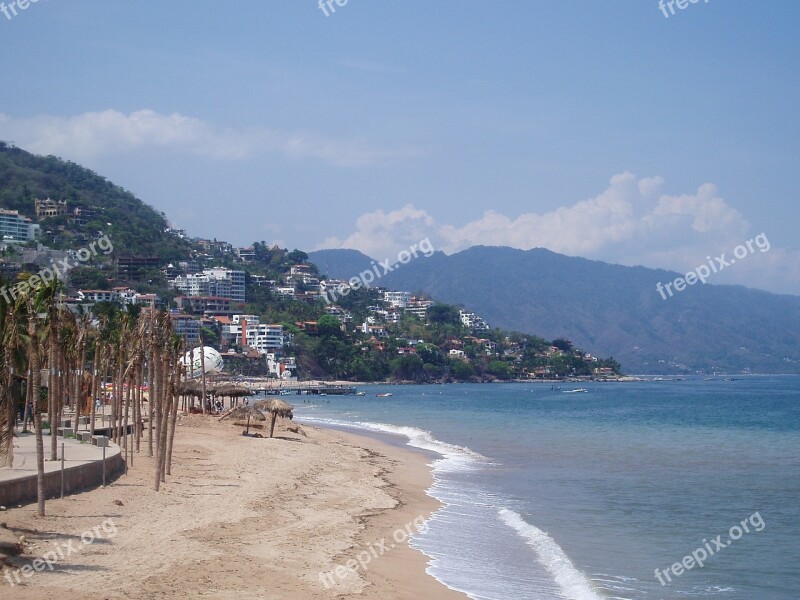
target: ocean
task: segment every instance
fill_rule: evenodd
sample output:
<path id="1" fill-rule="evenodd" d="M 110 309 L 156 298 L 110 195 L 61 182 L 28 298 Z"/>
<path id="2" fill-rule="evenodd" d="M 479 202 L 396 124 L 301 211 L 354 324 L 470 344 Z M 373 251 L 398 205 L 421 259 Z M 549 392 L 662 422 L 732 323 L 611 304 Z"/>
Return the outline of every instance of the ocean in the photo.
<path id="1" fill-rule="evenodd" d="M 435 482 L 428 492 L 445 505 L 431 517 L 427 531 L 414 535 L 410 543 L 430 557 L 429 572 L 446 585 L 477 600 L 542 599 L 640 599 L 799 600 L 800 589 L 800 376 L 754 376 L 734 379 L 562 384 L 464 384 L 421 386 L 366 386 L 367 396 L 292 396 L 297 421 L 358 429 L 430 452 Z M 391 398 L 374 396 L 389 391 Z"/>

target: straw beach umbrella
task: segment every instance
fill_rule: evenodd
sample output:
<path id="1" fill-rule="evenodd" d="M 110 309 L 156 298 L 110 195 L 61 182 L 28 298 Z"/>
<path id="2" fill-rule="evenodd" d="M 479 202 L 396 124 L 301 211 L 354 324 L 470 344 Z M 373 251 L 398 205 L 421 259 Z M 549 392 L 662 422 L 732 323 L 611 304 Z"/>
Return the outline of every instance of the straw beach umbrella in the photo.
<path id="1" fill-rule="evenodd" d="M 193 399 L 202 397 L 202 387 L 200 382 L 192 380 L 183 380 L 180 384 L 178 390 L 179 395 L 186 398 L 190 397 Z M 194 400 L 192 400 L 192 407 L 194 403 Z M 187 408 L 185 404 L 183 408 Z"/>
<path id="2" fill-rule="evenodd" d="M 275 423 L 278 416 L 284 418 L 293 419 L 293 406 L 278 398 L 268 398 L 255 403 L 254 407 L 260 410 L 271 413 L 271 419 L 270 438 L 273 438 Z"/>
<path id="3" fill-rule="evenodd" d="M 220 420 L 231 417 L 236 420 L 240 420 L 247 417 L 247 428 L 245 434 L 249 435 L 249 427 L 251 418 L 256 421 L 266 421 L 265 415 L 259 410 L 252 406 L 247 406 L 245 407 L 238 407 L 230 411 L 221 417 Z"/>
<path id="4" fill-rule="evenodd" d="M 217 397 L 227 397 L 231 398 L 238 397 L 244 397 L 252 395 L 253 391 L 248 387 L 240 384 L 228 383 L 224 383 L 217 386 L 212 390 L 212 394 Z"/>

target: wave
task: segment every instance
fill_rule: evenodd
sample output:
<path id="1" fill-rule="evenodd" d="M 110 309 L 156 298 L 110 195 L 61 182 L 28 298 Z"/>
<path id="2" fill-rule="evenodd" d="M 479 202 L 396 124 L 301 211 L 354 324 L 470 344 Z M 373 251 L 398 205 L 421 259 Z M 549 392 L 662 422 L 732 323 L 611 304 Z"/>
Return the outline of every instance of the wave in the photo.
<path id="1" fill-rule="evenodd" d="M 497 516 L 501 522 L 515 530 L 534 552 L 537 561 L 546 571 L 555 583 L 552 592 L 558 590 L 563 597 L 572 600 L 601 600 L 586 577 L 574 565 L 559 545 L 546 533 L 528 523 L 517 513 L 502 506 L 507 503 L 501 496 L 485 491 L 470 490 L 468 494 L 446 475 L 453 473 L 462 473 L 472 471 L 494 464 L 490 459 L 468 448 L 436 439 L 430 432 L 412 426 L 399 426 L 373 422 L 350 421 L 302 415 L 302 421 L 320 425 L 356 429 L 407 437 L 409 446 L 438 454 L 442 457 L 433 461 L 434 483 L 428 493 L 443 503 L 444 507 L 432 515 L 429 523 L 438 519 L 453 520 L 454 515 L 448 515 L 448 507 L 456 510 L 455 523 L 461 514 L 468 515 L 473 508 L 483 511 L 483 518 L 470 520 L 486 524 L 485 518 L 491 519 L 492 514 Z M 471 598 L 490 598 L 494 596 L 485 595 L 475 596 L 469 585 L 456 586 L 437 577 L 444 585 L 465 593 Z M 441 565 L 442 556 L 432 556 L 427 552 L 432 560 L 432 565 Z M 439 569 L 433 568 L 428 570 L 435 577 Z M 425 551 L 417 544 L 412 542 L 412 546 Z M 549 597 L 544 595 L 535 597 Z"/>
<path id="2" fill-rule="evenodd" d="M 316 417 L 310 417 L 303 415 L 301 420 L 313 423 L 365 430 L 381 433 L 399 435 L 408 438 L 408 445 L 417 448 L 437 453 L 443 457 L 434 461 L 433 466 L 436 470 L 454 472 L 473 470 L 482 465 L 491 464 L 488 458 L 466 447 L 448 443 L 434 438 L 430 432 L 412 426 L 398 426 L 381 423 L 352 421 L 344 421 L 335 419 Z"/>
<path id="3" fill-rule="evenodd" d="M 561 547 L 546 533 L 525 521 L 518 513 L 506 508 L 501 508 L 498 512 L 504 523 L 516 530 L 535 551 L 537 559 L 548 569 L 566 597 L 572 600 L 600 600 L 600 596 L 593 590 L 588 580 L 581 571 L 577 569 Z"/>

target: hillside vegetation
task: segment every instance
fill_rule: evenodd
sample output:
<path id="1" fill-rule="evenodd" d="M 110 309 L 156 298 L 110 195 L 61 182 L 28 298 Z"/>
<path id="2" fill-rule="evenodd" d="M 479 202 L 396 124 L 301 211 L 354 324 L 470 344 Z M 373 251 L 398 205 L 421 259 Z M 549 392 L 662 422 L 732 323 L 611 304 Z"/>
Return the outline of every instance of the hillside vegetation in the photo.
<path id="1" fill-rule="evenodd" d="M 415 260 L 381 279 L 381 284 L 397 289 L 427 293 L 439 301 L 462 305 L 478 313 L 492 325 L 552 338 L 562 337 L 601 355 L 616 357 L 628 373 L 691 373 L 696 371 L 738 373 L 800 373 L 800 297 L 779 295 L 737 286 L 706 284 L 693 287 L 665 301 L 656 293 L 656 283 L 675 280 L 677 273 L 640 267 L 628 267 L 561 255 L 544 249 L 522 250 L 500 247 L 474 247 L 450 256 L 438 253 L 427 259 Z M 370 258 L 362 254 L 359 259 L 352 250 L 329 250 L 310 253 L 310 259 L 333 277 L 347 278 L 370 265 Z"/>
<path id="2" fill-rule="evenodd" d="M 54 248 L 76 248 L 96 238 L 100 233 L 108 235 L 113 242 L 116 256 L 157 257 L 168 262 L 188 254 L 188 244 L 168 231 L 166 217 L 128 192 L 88 169 L 53 156 L 38 156 L 0 141 L 0 207 L 15 210 L 36 221 L 35 200 L 50 198 L 57 201 L 67 201 L 70 213 L 77 207 L 89 209 L 96 215 L 86 222 L 78 222 L 69 215 L 48 218 L 41 223 L 43 233 L 41 243 Z"/>

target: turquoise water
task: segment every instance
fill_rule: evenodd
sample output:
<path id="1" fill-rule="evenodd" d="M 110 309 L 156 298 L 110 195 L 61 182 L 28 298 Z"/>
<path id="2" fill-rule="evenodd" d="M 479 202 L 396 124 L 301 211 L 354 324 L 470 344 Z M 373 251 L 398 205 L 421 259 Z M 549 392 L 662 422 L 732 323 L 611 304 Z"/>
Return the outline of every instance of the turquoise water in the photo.
<path id="1" fill-rule="evenodd" d="M 651 599 L 798 600 L 800 592 L 800 377 L 750 377 L 732 381 L 673 381 L 583 385 L 588 393 L 564 393 L 574 385 L 525 384 L 369 387 L 367 397 L 322 397 L 312 406 L 293 396 L 298 420 L 355 427 L 397 436 L 405 443 L 437 453 L 433 463 L 435 482 L 429 493 L 446 505 L 432 517 L 428 531 L 413 538 L 412 544 L 433 558 L 429 571 L 442 582 L 477 599 Z M 695 552 L 703 566 L 691 562 L 677 575 L 669 567 Z M 391 398 L 375 398 L 376 392 L 392 391 Z M 716 536 L 725 547 L 717 550 Z"/>

